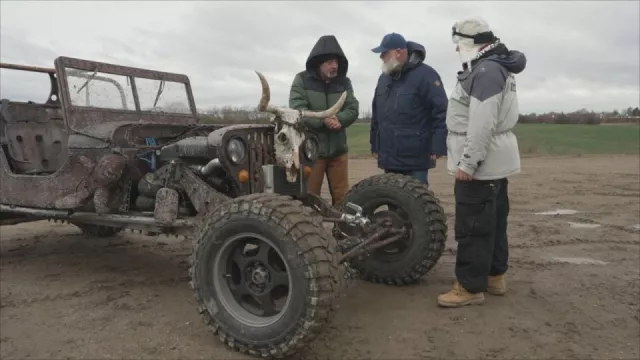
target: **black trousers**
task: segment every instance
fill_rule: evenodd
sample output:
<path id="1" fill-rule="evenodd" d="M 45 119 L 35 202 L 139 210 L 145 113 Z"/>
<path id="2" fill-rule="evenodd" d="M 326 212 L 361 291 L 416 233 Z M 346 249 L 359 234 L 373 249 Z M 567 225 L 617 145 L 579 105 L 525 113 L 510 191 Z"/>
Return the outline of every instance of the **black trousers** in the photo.
<path id="1" fill-rule="evenodd" d="M 509 212 L 508 185 L 508 179 L 503 179 L 482 181 L 478 180 L 466 181 L 456 180 L 454 189 L 455 199 L 455 239 L 457 243 L 457 249 L 455 273 L 457 279 L 466 290 L 472 293 L 485 292 L 488 284 L 488 276 L 502 275 L 508 270 L 508 257 L 507 220 Z"/>

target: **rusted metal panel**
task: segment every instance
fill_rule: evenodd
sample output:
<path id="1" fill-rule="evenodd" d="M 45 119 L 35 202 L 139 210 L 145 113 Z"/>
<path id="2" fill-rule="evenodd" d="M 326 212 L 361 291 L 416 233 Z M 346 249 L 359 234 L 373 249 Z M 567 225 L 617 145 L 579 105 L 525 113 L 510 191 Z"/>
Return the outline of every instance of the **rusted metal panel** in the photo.
<path id="1" fill-rule="evenodd" d="M 67 133 L 58 109 L 45 107 L 37 104 L 2 102 L 2 119 L 0 123 L 2 134 L 2 142 L 7 144 L 8 155 L 14 160 L 14 165 L 20 173 L 48 173 L 55 172 L 67 158 Z"/>
<path id="2" fill-rule="evenodd" d="M 68 123 L 75 132 L 107 140 L 111 140 L 113 135 L 113 131 L 122 125 L 154 125 L 159 126 L 163 125 L 182 126 L 196 124 L 187 116 L 178 116 L 166 115 L 162 116 L 146 114 L 136 114 L 131 112 L 114 110 L 98 109 L 85 109 L 72 110 L 68 119 Z"/>
<path id="3" fill-rule="evenodd" d="M 92 168 L 86 166 L 86 157 L 80 154 L 71 154 L 57 172 L 46 176 L 38 176 L 14 174 L 9 166 L 7 155 L 0 146 L 0 181 L 2 185 L 0 188 L 0 199 L 3 204 L 8 204 L 44 208 L 54 208 L 54 205 L 57 200 L 75 192 L 84 180 L 90 173 Z"/>

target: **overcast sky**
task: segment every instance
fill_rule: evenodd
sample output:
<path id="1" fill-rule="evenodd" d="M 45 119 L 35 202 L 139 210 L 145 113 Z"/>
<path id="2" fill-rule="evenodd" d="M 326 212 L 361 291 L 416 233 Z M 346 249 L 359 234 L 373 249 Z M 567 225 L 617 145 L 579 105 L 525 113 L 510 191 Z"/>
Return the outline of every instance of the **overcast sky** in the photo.
<path id="1" fill-rule="evenodd" d="M 384 34 L 394 31 L 425 46 L 427 53 L 426 62 L 439 72 L 448 94 L 452 91 L 460 63 L 451 40 L 451 27 L 456 20 L 481 15 L 509 48 L 524 52 L 528 60 L 527 68 L 517 78 L 521 112 L 573 111 L 584 107 L 598 111 L 639 106 L 640 99 L 640 10 L 638 1 L 506 1 L 438 2 L 434 1 L 394 2 L 306 2 L 242 2 L 96 1 L 70 2 L 2 1 L 0 7 L 0 57 L 2 61 L 52 67 L 54 58 L 61 55 L 188 74 L 192 84 L 197 107 L 203 109 L 217 105 L 256 106 L 260 96 L 259 80 L 253 70 L 262 71 L 270 81 L 273 103 L 286 104 L 290 85 L 294 75 L 303 69 L 308 54 L 319 36 L 329 34 L 336 36 L 350 61 L 349 72 L 362 111 L 369 110 L 374 89 L 380 70 L 380 59 L 369 50 L 378 45 Z M 2 98 L 30 97 L 38 101 L 49 92 L 45 77 L 40 87 L 7 81 L 17 78 L 2 70 Z"/>

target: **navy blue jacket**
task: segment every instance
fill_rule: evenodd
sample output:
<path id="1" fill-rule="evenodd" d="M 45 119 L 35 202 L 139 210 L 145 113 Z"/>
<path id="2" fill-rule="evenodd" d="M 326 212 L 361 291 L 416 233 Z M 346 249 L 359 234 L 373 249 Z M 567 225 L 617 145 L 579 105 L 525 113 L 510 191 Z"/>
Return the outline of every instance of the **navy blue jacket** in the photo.
<path id="1" fill-rule="evenodd" d="M 392 75 L 380 74 L 372 103 L 372 114 L 370 138 L 371 152 L 378 154 L 378 167 L 387 170 L 426 170 L 436 165 L 430 159 L 431 154 L 447 156 L 446 139 L 447 135 L 446 118 L 448 99 L 439 74 L 431 67 L 424 62 L 426 52 L 423 46 L 414 42 L 408 42 L 409 59 L 399 74 Z"/>

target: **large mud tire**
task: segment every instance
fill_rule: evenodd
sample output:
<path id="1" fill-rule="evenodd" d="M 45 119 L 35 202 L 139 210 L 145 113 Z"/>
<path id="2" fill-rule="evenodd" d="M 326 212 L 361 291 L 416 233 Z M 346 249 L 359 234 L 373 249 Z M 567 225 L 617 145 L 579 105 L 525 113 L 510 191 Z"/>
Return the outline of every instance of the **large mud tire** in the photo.
<path id="1" fill-rule="evenodd" d="M 337 258 L 334 254 L 335 241 L 329 232 L 323 228 L 321 218 L 290 197 L 267 194 L 256 194 L 237 198 L 219 206 L 207 215 L 207 221 L 194 241 L 190 272 L 191 286 L 194 291 L 199 311 L 205 322 L 221 341 L 233 350 L 259 357 L 282 358 L 298 352 L 312 341 L 329 319 L 335 304 L 340 284 Z M 276 318 L 270 322 L 261 320 L 259 314 L 252 316 L 246 308 L 242 308 L 238 299 L 239 294 L 254 294 L 258 282 L 267 289 L 283 282 L 282 269 L 287 269 L 288 298 Z M 243 234 L 262 239 L 253 258 L 246 259 L 233 250 L 235 238 Z M 270 245 L 267 256 L 261 256 L 264 243 Z M 257 282 L 254 276 L 259 267 L 262 272 Z M 283 262 L 278 266 L 274 253 Z M 242 289 L 233 295 L 230 289 Z M 243 289 L 239 280 L 245 281 Z M 245 277 L 238 274 L 252 274 Z M 240 271 L 241 265 L 246 271 Z"/>
<path id="2" fill-rule="evenodd" d="M 351 265 L 360 272 L 360 277 L 366 281 L 391 285 L 406 285 L 415 283 L 435 266 L 443 252 L 447 236 L 447 225 L 446 216 L 438 201 L 428 187 L 411 177 L 398 174 L 387 173 L 366 178 L 355 185 L 348 193 L 343 203 L 351 202 L 362 207 L 364 215 L 371 218 L 377 208 L 386 205 L 391 209 L 395 207 L 410 230 L 405 239 L 374 250 L 372 254 L 362 260 L 358 259 L 350 260 Z M 403 249 L 395 253 L 384 252 L 394 247 Z M 347 212 L 352 211 L 343 206 L 343 211 Z"/>
<path id="3" fill-rule="evenodd" d="M 82 232 L 84 234 L 88 236 L 95 237 L 105 238 L 114 236 L 123 230 L 122 228 L 106 226 L 101 225 L 85 224 L 75 224 L 75 226 L 79 228 Z"/>

